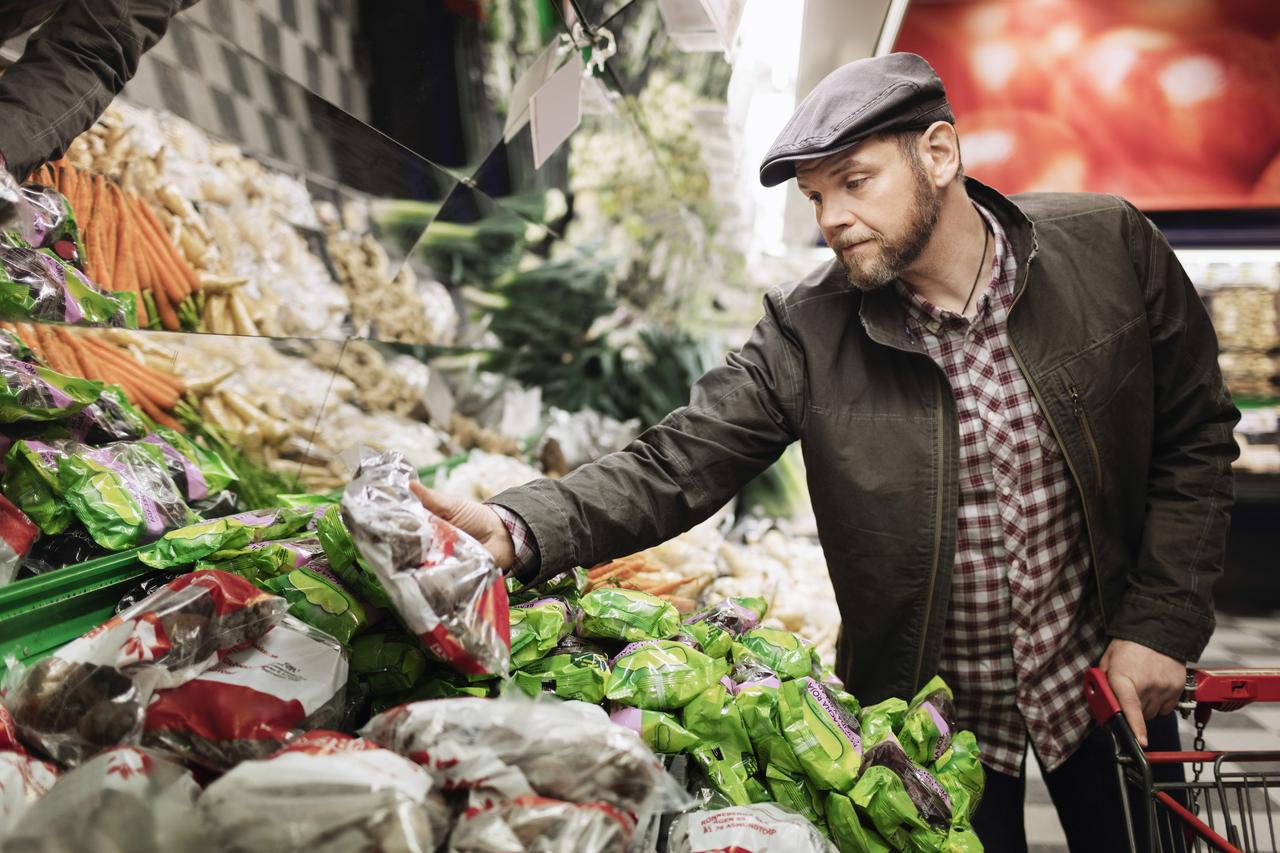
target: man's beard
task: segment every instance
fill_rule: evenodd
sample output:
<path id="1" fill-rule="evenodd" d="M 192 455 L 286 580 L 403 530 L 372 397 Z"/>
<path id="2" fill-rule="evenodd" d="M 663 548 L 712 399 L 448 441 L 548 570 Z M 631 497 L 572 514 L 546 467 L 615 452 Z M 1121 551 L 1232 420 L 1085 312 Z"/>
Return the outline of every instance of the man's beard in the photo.
<path id="1" fill-rule="evenodd" d="M 878 251 L 874 257 L 864 260 L 859 259 L 857 253 L 847 256 L 841 250 L 858 240 L 839 239 L 833 247 L 837 257 L 845 268 L 849 282 L 860 290 L 871 291 L 884 287 L 898 278 L 916 261 L 927 245 L 939 218 L 941 209 L 941 199 L 929 180 L 922 163 L 916 161 L 911 165 L 915 183 L 909 220 L 903 236 L 892 242 L 876 232 L 860 239 L 869 239 L 878 245 Z"/>

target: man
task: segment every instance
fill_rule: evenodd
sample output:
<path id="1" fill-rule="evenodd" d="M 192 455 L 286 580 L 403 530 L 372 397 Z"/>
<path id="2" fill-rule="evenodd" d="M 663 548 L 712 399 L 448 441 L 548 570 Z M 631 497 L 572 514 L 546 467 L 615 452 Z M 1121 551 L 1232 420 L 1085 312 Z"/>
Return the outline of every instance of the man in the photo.
<path id="1" fill-rule="evenodd" d="M 60 156 L 70 142 L 93 124 L 135 73 L 143 53 L 163 37 L 171 17 L 198 0 L 0 0 L 0 43 L 39 25 L 18 62 L 0 76 L 0 179 L 0 226 L 13 217 L 19 197 L 15 184 L 41 163 Z"/>
<path id="2" fill-rule="evenodd" d="M 690 401 L 628 447 L 558 481 L 535 481 L 482 505 L 420 492 L 425 504 L 480 538 L 502 566 L 541 577 L 651 546 L 706 518 L 797 439 L 803 446 L 819 532 L 843 619 L 837 672 L 865 703 L 913 694 L 936 670 L 955 687 L 961 725 L 975 729 L 989 773 L 987 793 L 973 823 L 989 851 L 1026 850 L 1022 821 L 1023 773 L 1029 746 L 1039 761 L 1073 849 L 1123 850 L 1125 835 L 1108 736 L 1091 725 L 1082 694 L 1083 672 L 1100 661 L 1142 743 L 1176 749 L 1175 709 L 1188 662 L 1197 658 L 1214 628 L 1211 587 L 1221 568 L 1232 497 L 1233 424 L 1239 419 L 1218 370 L 1216 339 L 1201 302 L 1163 237 L 1134 207 L 1114 196 L 1032 193 L 1012 200 L 962 174 L 961 147 L 941 82 L 921 57 L 898 54 L 852 63 L 829 75 L 800 105 L 761 165 L 761 181 L 772 186 L 795 176 L 837 258 L 795 285 L 768 294 L 765 315 L 742 350 L 698 381 Z"/>

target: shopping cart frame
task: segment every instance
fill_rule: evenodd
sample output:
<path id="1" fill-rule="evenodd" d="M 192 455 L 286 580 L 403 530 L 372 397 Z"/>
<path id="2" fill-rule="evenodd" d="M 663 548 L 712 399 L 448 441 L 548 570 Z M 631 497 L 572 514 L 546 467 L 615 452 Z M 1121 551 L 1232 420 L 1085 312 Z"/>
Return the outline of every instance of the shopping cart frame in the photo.
<path id="1" fill-rule="evenodd" d="M 1280 751 L 1206 751 L 1202 733 L 1214 710 L 1232 711 L 1254 702 L 1280 702 L 1280 670 L 1236 669 L 1190 670 L 1179 710 L 1184 717 L 1194 716 L 1198 732 L 1193 751 L 1159 752 L 1143 750 L 1127 721 L 1102 669 L 1092 667 L 1085 676 L 1085 696 L 1094 719 L 1112 736 L 1129 849 L 1137 853 L 1167 853 L 1171 850 L 1211 850 L 1226 853 L 1253 853 L 1264 850 L 1278 851 L 1280 805 L 1272 804 L 1269 793 L 1280 788 Z M 1190 766 L 1193 778 L 1179 782 L 1159 782 L 1154 778 L 1153 767 L 1164 765 Z M 1136 820 L 1144 821 L 1150 847 L 1139 850 Z M 1212 766 L 1212 778 L 1202 779 L 1204 766 Z M 1250 771 L 1251 767 L 1274 763 L 1277 767 Z M 1133 789 L 1139 793 L 1141 802 L 1134 802 Z M 1271 847 L 1259 847 L 1260 839 Z"/>

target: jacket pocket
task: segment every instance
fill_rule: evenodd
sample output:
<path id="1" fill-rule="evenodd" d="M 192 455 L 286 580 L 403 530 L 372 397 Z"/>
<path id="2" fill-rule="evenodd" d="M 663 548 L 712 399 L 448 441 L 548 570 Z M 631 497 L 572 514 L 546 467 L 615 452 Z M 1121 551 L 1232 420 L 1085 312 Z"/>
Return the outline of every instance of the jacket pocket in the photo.
<path id="1" fill-rule="evenodd" d="M 1089 456 L 1094 476 L 1093 480 L 1099 492 L 1103 491 L 1103 469 L 1100 452 L 1084 404 L 1082 395 L 1074 381 L 1069 380 L 1068 392 L 1073 414 L 1079 427 L 1089 451 Z"/>

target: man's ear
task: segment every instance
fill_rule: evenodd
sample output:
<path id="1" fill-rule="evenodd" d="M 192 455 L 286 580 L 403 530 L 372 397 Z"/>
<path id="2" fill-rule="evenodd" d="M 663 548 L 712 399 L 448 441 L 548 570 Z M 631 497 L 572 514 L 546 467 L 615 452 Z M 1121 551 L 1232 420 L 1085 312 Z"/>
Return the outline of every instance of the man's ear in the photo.
<path id="1" fill-rule="evenodd" d="M 944 121 L 937 121 L 928 127 L 923 133 L 920 140 L 921 154 L 926 170 L 930 175 L 936 187 L 942 189 L 954 182 L 961 173 L 961 158 L 959 140 L 954 124 Z"/>

